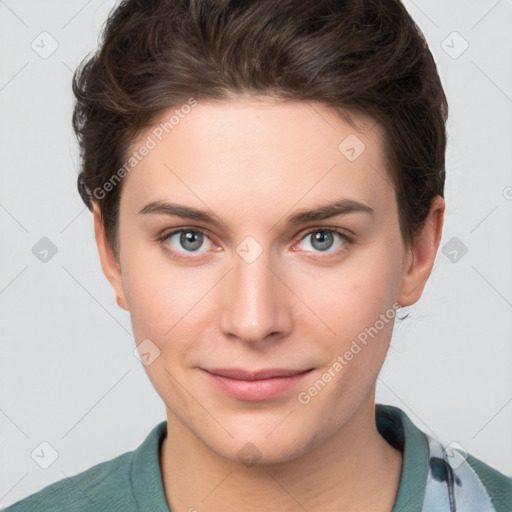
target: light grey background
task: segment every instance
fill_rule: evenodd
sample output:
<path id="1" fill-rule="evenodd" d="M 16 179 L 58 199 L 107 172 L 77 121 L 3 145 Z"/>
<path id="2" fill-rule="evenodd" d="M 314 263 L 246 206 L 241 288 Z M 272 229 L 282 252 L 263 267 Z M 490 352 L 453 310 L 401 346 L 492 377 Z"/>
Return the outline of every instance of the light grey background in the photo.
<path id="1" fill-rule="evenodd" d="M 132 352 L 135 346 L 128 313 L 116 306 L 114 294 L 102 273 L 94 241 L 92 217 L 76 193 L 77 149 L 71 127 L 71 76 L 82 57 L 95 48 L 99 30 L 114 3 L 100 0 L 0 1 L 0 37 L 3 50 L 0 68 L 0 129 L 1 157 L 0 222 L 2 234 L 0 289 L 1 324 L 0 367 L 0 508 L 57 481 L 138 446 L 156 423 L 165 419 L 165 408 Z M 474 455 L 507 474 L 512 475 L 512 99 L 512 0 L 405 1 L 405 5 L 425 34 L 437 62 L 450 106 L 446 196 L 447 210 L 443 239 L 434 270 L 420 303 L 407 309 L 411 317 L 396 326 L 392 346 L 378 382 L 378 401 L 400 406 L 422 430 L 438 437 L 443 443 L 457 442 Z M 42 469 L 30 456 L 45 440 L 59 455 L 49 469 Z M 46 236 L 58 249 L 43 262 L 31 251 Z M 52 450 L 43 444 L 47 464 Z"/>

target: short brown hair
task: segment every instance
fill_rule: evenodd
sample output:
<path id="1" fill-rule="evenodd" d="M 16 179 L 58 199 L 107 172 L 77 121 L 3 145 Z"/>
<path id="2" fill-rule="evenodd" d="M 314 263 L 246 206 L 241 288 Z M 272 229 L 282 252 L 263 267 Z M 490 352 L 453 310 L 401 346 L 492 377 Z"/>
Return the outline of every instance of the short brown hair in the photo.
<path id="1" fill-rule="evenodd" d="M 358 113 L 375 120 L 383 128 L 389 176 L 395 188 L 402 239 L 408 247 L 424 223 L 434 196 L 444 194 L 447 103 L 436 66 L 423 34 L 399 0 L 124 0 L 111 12 L 104 28 L 98 52 L 80 62 L 73 78 L 73 90 L 76 100 L 72 123 L 81 149 L 81 171 L 78 177 L 78 189 L 86 205 L 92 210 L 93 191 L 101 189 L 123 164 L 135 138 L 160 115 L 190 98 L 223 100 L 238 94 L 320 102 L 333 109 L 345 120 Z M 108 240 L 118 255 L 118 222 L 121 182 L 98 200 Z"/>

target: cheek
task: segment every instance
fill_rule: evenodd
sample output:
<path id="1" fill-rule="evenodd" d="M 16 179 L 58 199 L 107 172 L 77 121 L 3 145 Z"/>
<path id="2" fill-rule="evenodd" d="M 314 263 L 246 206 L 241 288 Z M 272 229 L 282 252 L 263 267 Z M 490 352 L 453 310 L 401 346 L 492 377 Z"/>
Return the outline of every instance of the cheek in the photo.
<path id="1" fill-rule="evenodd" d="M 323 286 L 319 286 L 317 282 L 304 283 L 304 287 L 309 286 L 308 296 L 328 324 L 332 326 L 332 330 L 339 336 L 344 339 L 356 336 L 364 328 L 374 324 L 377 319 L 392 307 L 396 299 L 400 277 L 400 269 L 397 263 L 398 259 L 390 255 L 385 247 L 375 247 L 375 250 L 360 251 L 345 265 L 341 265 L 327 275 Z"/>
<path id="2" fill-rule="evenodd" d="M 165 339 L 172 337 L 174 331 L 186 323 L 187 314 L 192 313 L 193 306 L 198 300 L 198 295 L 204 292 L 204 277 L 194 274 L 193 269 L 185 270 L 166 260 L 161 254 L 159 248 L 142 248 L 126 243 L 122 270 L 123 278 L 123 285 L 126 293 L 136 343 L 145 338 L 150 338 L 157 344 L 163 343 Z"/>
<path id="3" fill-rule="evenodd" d="M 333 272 L 328 281 L 329 285 L 324 294 L 319 293 L 318 285 L 309 287 L 317 295 L 312 299 L 318 301 L 326 324 L 336 333 L 317 337 L 317 343 L 321 346 L 324 354 L 329 354 L 325 361 L 324 372 L 330 370 L 334 376 L 324 399 L 330 396 L 341 409 L 343 403 L 360 400 L 369 391 L 375 380 L 385 359 L 391 338 L 397 309 L 395 300 L 400 276 L 398 260 L 384 243 L 360 252 L 350 262 Z M 331 379 L 331 375 L 325 375 L 326 379 Z M 338 402 L 339 397 L 345 398 Z"/>
<path id="4" fill-rule="evenodd" d="M 301 404 L 307 403 L 310 418 L 320 418 L 327 428 L 334 428 L 333 418 L 344 418 L 348 410 L 354 410 L 372 388 L 379 373 L 387 353 L 392 334 L 396 310 L 395 300 L 399 270 L 394 258 L 384 250 L 375 248 L 366 255 L 361 254 L 356 263 L 341 267 L 332 273 L 323 294 L 317 285 L 310 286 L 310 296 L 323 313 L 322 318 L 334 333 L 315 337 L 317 347 L 321 347 L 324 358 L 324 365 L 317 376 L 302 389 L 303 395 L 298 397 Z M 314 335 L 315 326 L 311 326 Z"/>

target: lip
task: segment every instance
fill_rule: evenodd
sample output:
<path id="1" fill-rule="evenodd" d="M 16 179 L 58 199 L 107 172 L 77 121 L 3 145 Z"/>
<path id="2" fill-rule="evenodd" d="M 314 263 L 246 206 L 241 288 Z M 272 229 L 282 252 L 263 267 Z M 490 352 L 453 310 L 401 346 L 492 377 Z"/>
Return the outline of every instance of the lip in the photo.
<path id="1" fill-rule="evenodd" d="M 293 387 L 313 370 L 312 368 L 306 370 L 298 369 L 286 369 L 276 368 L 251 371 L 235 368 L 224 368 L 206 369 L 202 368 L 203 371 L 215 387 L 232 398 L 248 401 L 255 401 L 270 400 L 283 394 Z"/>

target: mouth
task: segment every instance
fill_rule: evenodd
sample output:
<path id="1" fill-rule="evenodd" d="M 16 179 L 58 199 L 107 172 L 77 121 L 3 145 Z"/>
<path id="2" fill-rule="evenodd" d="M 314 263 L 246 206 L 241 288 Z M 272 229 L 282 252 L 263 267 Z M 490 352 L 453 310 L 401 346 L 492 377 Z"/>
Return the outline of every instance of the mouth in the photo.
<path id="1" fill-rule="evenodd" d="M 305 369 L 284 369 L 280 368 L 264 369 L 256 371 L 252 371 L 236 368 L 222 368 L 206 369 L 202 368 L 202 370 L 213 385 L 223 393 L 233 398 L 246 401 L 255 401 L 270 400 L 283 394 L 295 386 L 303 379 L 313 371 L 313 368 Z"/>

